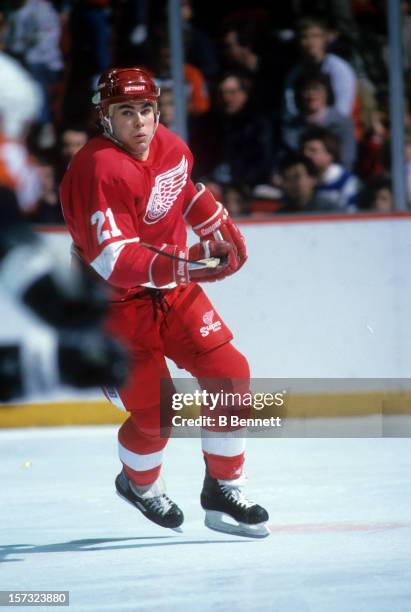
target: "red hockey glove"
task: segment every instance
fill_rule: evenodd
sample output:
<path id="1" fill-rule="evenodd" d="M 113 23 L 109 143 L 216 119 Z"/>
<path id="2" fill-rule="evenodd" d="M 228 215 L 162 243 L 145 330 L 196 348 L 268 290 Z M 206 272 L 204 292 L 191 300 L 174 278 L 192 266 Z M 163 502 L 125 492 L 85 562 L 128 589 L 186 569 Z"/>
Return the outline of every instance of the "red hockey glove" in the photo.
<path id="1" fill-rule="evenodd" d="M 236 225 L 231 219 L 227 211 L 221 203 L 217 202 L 211 193 L 202 183 L 196 185 L 198 192 L 188 205 L 185 211 L 184 216 L 187 222 L 192 226 L 193 230 L 202 240 L 206 239 L 223 240 L 232 244 L 234 248 L 234 252 L 229 259 L 229 270 L 225 270 L 224 277 L 232 274 L 241 268 L 247 259 L 246 248 L 244 238 Z"/>
<path id="2" fill-rule="evenodd" d="M 206 263 L 197 267 L 195 263 L 188 263 L 188 269 L 190 280 L 197 282 L 212 282 L 225 277 L 229 271 L 229 267 L 230 258 L 234 256 L 234 249 L 231 243 L 224 241 L 204 240 L 190 247 L 188 256 L 191 261 L 203 261 L 208 262 L 215 258 L 216 267 L 208 267 Z"/>
<path id="3" fill-rule="evenodd" d="M 211 282 L 224 277 L 229 267 L 229 262 L 234 253 L 233 245 L 225 241 L 206 240 L 198 243 L 189 248 L 181 248 L 175 245 L 164 245 L 161 249 L 144 245 L 148 248 L 155 249 L 157 252 L 150 265 L 149 277 L 152 284 L 157 287 L 163 287 L 171 283 L 185 284 L 191 281 L 200 282 Z"/>

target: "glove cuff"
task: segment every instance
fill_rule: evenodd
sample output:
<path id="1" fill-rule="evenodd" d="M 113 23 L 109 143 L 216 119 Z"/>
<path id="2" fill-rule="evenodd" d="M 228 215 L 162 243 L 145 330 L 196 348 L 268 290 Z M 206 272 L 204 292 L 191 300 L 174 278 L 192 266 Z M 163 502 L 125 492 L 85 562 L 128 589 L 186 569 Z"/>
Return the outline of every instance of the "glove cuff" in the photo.
<path id="1" fill-rule="evenodd" d="M 177 260 L 160 254 L 160 253 L 155 254 L 149 266 L 149 282 L 155 287 L 164 287 L 173 282 L 178 285 L 188 283 L 189 281 L 188 262 L 184 260 L 188 260 L 188 248 L 175 245 L 168 245 L 164 244 L 160 249 L 163 253 L 177 257 L 182 259 Z"/>
<path id="2" fill-rule="evenodd" d="M 196 185 L 198 192 L 188 205 L 184 215 L 185 220 L 191 225 L 194 232 L 201 237 L 208 235 L 219 229 L 221 225 L 225 222 L 228 217 L 228 213 L 221 203 L 217 202 L 212 194 L 201 182 Z"/>

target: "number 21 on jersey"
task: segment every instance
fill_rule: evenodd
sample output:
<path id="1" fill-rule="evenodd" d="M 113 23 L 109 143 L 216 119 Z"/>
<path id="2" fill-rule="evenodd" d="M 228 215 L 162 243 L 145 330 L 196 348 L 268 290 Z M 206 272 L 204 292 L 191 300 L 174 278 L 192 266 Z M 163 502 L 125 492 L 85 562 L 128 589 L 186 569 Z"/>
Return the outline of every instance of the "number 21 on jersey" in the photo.
<path id="1" fill-rule="evenodd" d="M 91 225 L 97 225 L 97 237 L 99 245 L 113 237 L 117 237 L 122 235 L 115 221 L 113 213 L 111 208 L 109 208 L 105 211 L 97 210 L 91 217 Z M 109 221 L 110 229 L 103 230 L 103 227 L 106 221 Z"/>

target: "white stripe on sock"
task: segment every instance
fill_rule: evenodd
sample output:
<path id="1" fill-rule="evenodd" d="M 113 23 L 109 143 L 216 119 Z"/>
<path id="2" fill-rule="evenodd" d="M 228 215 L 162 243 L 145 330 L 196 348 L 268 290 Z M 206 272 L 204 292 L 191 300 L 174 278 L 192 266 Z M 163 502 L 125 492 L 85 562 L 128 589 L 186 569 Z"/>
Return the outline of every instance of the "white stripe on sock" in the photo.
<path id="1" fill-rule="evenodd" d="M 161 465 L 162 462 L 163 450 L 154 453 L 144 454 L 144 455 L 133 452 L 127 449 L 119 442 L 118 445 L 119 453 L 119 457 L 123 464 L 136 471 L 146 471 L 152 469 Z"/>
<path id="2" fill-rule="evenodd" d="M 245 450 L 245 437 L 246 431 L 244 428 L 231 432 L 215 432 L 203 429 L 201 430 L 202 436 L 202 450 L 210 454 L 231 457 L 241 455 Z"/>

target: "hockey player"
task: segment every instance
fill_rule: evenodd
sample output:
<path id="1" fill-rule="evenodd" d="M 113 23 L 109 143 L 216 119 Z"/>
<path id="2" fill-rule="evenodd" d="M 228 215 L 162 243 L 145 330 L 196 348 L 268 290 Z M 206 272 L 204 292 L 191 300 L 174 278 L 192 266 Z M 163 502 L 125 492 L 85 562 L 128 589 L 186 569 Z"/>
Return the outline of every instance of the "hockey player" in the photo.
<path id="1" fill-rule="evenodd" d="M 192 374 L 205 389 L 209 380 L 221 380 L 230 391 L 235 391 L 239 380 L 249 382 L 249 367 L 246 358 L 233 347 L 231 334 L 198 283 L 223 279 L 239 270 L 246 260 L 244 239 L 226 211 L 202 185 L 195 186 L 189 178 L 193 162 L 192 153 L 183 141 L 159 123 L 158 102 L 159 90 L 149 75 L 139 68 L 114 69 L 102 73 L 94 100 L 104 134 L 89 141 L 73 159 L 63 179 L 61 193 L 64 214 L 78 258 L 111 286 L 111 303 L 107 326 L 128 348 L 132 363 L 131 373 L 125 386 L 119 390 L 109 389 L 108 398 L 131 414 L 119 430 L 119 455 L 124 468 L 115 481 L 118 494 L 159 525 L 178 530 L 184 519 L 182 511 L 166 494 L 160 474 L 163 450 L 168 439 L 160 434 L 160 379 L 170 379 L 165 358 L 169 358 Z M 208 435 L 201 440 L 207 469 L 200 501 L 206 512 L 206 525 L 217 530 L 258 537 L 269 535 L 266 510 L 246 498 L 241 488 L 244 482 L 244 437 Z M 190 248 L 186 247 L 186 222 L 201 240 Z M 200 334 L 205 322 L 220 322 L 207 334 Z M 231 518 L 231 524 L 223 523 L 223 513 Z"/>

